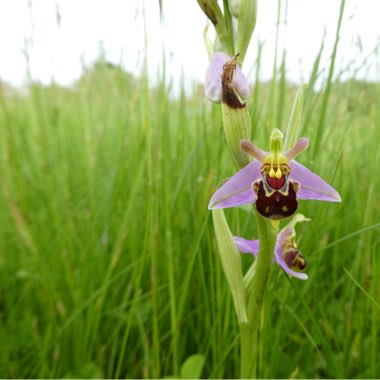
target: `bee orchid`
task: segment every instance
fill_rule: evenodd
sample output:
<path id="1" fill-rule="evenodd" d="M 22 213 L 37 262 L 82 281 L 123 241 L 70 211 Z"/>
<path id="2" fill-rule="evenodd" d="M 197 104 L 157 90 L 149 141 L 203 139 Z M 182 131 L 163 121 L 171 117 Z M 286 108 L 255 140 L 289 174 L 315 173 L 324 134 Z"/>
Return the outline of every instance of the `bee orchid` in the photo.
<path id="1" fill-rule="evenodd" d="M 266 152 L 256 147 L 249 140 L 242 140 L 240 144 L 241 150 L 253 156 L 254 160 L 239 171 L 222 185 L 213 195 L 209 204 L 209 209 L 226 208 L 255 203 L 257 211 L 264 217 L 274 220 L 279 220 L 291 216 L 296 212 L 298 205 L 298 199 L 311 199 L 324 201 L 337 202 L 341 201 L 339 193 L 318 176 L 304 166 L 293 159 L 308 147 L 308 138 L 302 138 L 290 149 L 283 153 L 282 148 L 283 134 L 277 129 L 273 129 L 270 139 L 270 153 Z"/>
<path id="2" fill-rule="evenodd" d="M 308 278 L 307 274 L 299 272 L 306 268 L 306 261 L 300 253 L 295 242 L 296 235 L 294 227 L 296 223 L 311 220 L 306 218 L 302 214 L 297 214 L 287 226 L 278 233 L 274 253 L 274 261 L 288 274 L 293 277 L 303 280 L 309 279 Z M 239 252 L 253 254 L 256 258 L 259 253 L 259 240 L 247 240 L 243 238 L 235 236 L 234 240 Z"/>

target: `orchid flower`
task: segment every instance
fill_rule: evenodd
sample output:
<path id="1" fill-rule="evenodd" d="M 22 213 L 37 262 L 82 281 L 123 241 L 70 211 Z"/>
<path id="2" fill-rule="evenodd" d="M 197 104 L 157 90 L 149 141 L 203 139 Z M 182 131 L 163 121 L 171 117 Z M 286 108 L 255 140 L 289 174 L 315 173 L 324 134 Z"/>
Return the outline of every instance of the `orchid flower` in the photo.
<path id="1" fill-rule="evenodd" d="M 299 273 L 306 268 L 306 261 L 300 253 L 297 247 L 295 240 L 296 235 L 294 226 L 299 222 L 311 220 L 306 218 L 302 214 L 297 214 L 289 224 L 278 233 L 274 253 L 274 261 L 288 274 L 293 277 L 303 280 L 309 279 L 306 273 Z M 235 235 L 234 240 L 237 247 L 240 252 L 253 254 L 256 258 L 259 252 L 259 240 L 247 240 Z"/>
<path id="2" fill-rule="evenodd" d="M 223 67 L 227 62 L 231 61 L 232 57 L 222 52 L 215 52 L 211 60 L 206 74 L 205 87 L 205 93 L 207 98 L 214 102 L 219 103 L 222 101 L 223 96 L 222 81 Z M 236 68 L 233 77 L 233 85 L 234 89 L 239 97 L 243 100 L 247 99 L 250 95 L 250 91 L 248 83 L 244 75 L 236 63 Z"/>
<path id="3" fill-rule="evenodd" d="M 293 159 L 308 147 L 308 139 L 303 137 L 290 149 L 285 152 L 282 151 L 283 134 L 277 129 L 273 129 L 270 139 L 270 153 L 266 152 L 256 147 L 249 140 L 242 140 L 240 146 L 243 151 L 253 156 L 254 160 L 239 171 L 224 183 L 213 195 L 209 204 L 209 209 L 226 208 L 255 203 L 258 212 L 264 217 L 276 220 L 288 217 L 294 214 L 298 206 L 298 199 L 310 199 L 334 202 L 342 201 L 338 192 L 318 176 L 308 169 Z"/>

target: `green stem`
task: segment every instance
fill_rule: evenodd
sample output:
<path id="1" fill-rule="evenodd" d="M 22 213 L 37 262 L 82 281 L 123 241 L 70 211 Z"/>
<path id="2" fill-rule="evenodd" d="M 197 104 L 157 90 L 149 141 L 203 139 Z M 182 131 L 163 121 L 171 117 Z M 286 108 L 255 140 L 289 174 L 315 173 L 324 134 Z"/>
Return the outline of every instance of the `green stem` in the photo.
<path id="1" fill-rule="evenodd" d="M 257 213 L 257 221 L 260 244 L 260 248 L 253 280 L 253 287 L 251 291 L 248 295 L 248 304 L 247 311 L 248 323 L 240 324 L 241 350 L 241 378 L 250 379 L 255 379 L 257 376 L 257 358 L 258 334 L 260 323 L 260 317 L 262 310 L 265 289 L 266 287 L 271 266 L 276 239 L 276 230 L 269 220 L 263 218 Z"/>

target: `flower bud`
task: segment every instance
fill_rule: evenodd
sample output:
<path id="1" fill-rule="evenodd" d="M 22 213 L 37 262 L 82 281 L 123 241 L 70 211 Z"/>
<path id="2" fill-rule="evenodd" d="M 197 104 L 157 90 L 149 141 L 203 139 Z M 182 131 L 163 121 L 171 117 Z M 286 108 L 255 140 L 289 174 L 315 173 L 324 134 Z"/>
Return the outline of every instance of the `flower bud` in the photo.
<path id="1" fill-rule="evenodd" d="M 229 40 L 226 25 L 223 14 L 218 4 L 217 0 L 197 0 L 200 7 L 209 19 L 213 25 L 217 34 L 219 40 L 224 50 L 228 51 L 232 49 L 232 46 Z"/>
<path id="2" fill-rule="evenodd" d="M 219 6 L 216 0 L 197 0 L 199 5 L 202 10 L 213 24 L 214 25 L 221 21 L 220 20 L 221 11 Z"/>

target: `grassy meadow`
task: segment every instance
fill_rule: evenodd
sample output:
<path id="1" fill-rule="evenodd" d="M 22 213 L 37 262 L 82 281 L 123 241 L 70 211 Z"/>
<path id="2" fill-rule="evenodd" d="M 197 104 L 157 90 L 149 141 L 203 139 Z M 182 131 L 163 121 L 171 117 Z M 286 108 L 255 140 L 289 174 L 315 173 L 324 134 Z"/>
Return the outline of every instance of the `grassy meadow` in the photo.
<path id="1" fill-rule="evenodd" d="M 201 378 L 237 378 L 240 372 L 238 329 L 232 302 L 218 256 L 208 201 L 220 182 L 234 172 L 224 138 L 219 106 L 210 103 L 204 98 L 202 86 L 194 86 L 194 92 L 171 94 L 171 79 L 162 77 L 157 86 L 152 86 L 145 75 L 135 78 L 114 67 L 102 63 L 86 73 L 72 88 L 32 84 L 25 93 L 0 91 L 0 378 L 26 378 L 153 378 L 187 376 L 183 364 L 191 355 L 200 354 L 204 359 Z M 308 263 L 309 280 L 305 282 L 287 278 L 278 266 L 273 265 L 265 301 L 265 321 L 261 329 L 259 377 L 273 378 L 380 378 L 380 197 L 377 191 L 380 187 L 380 84 L 353 79 L 343 82 L 330 78 L 320 91 L 314 86 L 321 69 L 318 55 L 305 97 L 301 133 L 310 139 L 310 148 L 298 158 L 338 190 L 343 200 L 341 204 L 301 200 L 299 211 L 313 220 L 297 228 L 299 246 Z M 277 127 L 285 132 L 296 88 L 286 80 L 286 62 L 282 62 L 272 83 L 262 83 L 259 76 L 248 104 L 251 112 L 253 141 L 266 149 L 271 128 Z M 225 211 L 233 233 L 249 238 L 258 237 L 254 214 L 240 208 Z M 252 257 L 243 255 L 243 267 L 248 268 Z"/>

